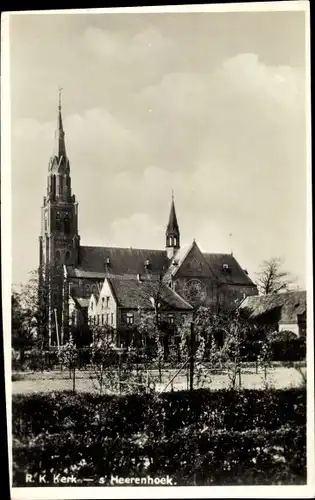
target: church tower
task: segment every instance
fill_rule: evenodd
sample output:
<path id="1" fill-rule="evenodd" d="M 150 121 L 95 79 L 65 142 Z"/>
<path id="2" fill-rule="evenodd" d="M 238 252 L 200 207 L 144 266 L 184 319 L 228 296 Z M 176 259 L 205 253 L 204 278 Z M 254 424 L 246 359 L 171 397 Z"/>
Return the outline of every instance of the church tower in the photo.
<path id="1" fill-rule="evenodd" d="M 171 259 L 180 247 L 180 235 L 179 228 L 176 215 L 173 191 L 172 194 L 172 199 L 170 213 L 169 220 L 166 231 L 166 249 L 168 258 Z"/>
<path id="2" fill-rule="evenodd" d="M 47 193 L 43 200 L 42 213 L 42 224 L 40 240 L 40 281 L 39 286 L 46 298 L 48 333 L 48 342 L 49 346 L 61 343 L 63 315 L 63 283 L 64 265 L 75 267 L 78 263 L 80 239 L 78 232 L 78 205 L 71 191 L 70 163 L 66 153 L 65 138 L 63 127 L 61 105 L 61 94 L 59 90 L 59 99 L 57 117 L 57 126 L 55 134 L 55 146 L 53 154 L 49 161 L 47 183 Z"/>

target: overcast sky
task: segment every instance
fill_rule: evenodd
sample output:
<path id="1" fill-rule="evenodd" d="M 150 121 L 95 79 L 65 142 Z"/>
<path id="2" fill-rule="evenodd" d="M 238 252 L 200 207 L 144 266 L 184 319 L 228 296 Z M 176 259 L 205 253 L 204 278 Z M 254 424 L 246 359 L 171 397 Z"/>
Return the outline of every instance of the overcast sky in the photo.
<path id="1" fill-rule="evenodd" d="M 82 244 L 148 248 L 165 248 L 165 231 L 173 188 L 182 243 L 190 243 L 194 237 L 203 251 L 214 252 L 232 252 L 253 278 L 263 259 L 281 255 L 285 267 L 297 277 L 299 286 L 305 287 L 306 220 L 305 55 L 304 12 L 268 12 L 262 13 L 88 14 L 14 15 L 11 20 L 12 178 L 12 219 L 13 283 L 26 281 L 28 272 L 38 266 L 38 238 L 40 234 L 40 209 L 45 192 L 49 158 L 53 151 L 58 85 L 63 87 L 63 111 L 67 150 L 70 160 L 73 190 L 79 202 L 79 227 Z"/>

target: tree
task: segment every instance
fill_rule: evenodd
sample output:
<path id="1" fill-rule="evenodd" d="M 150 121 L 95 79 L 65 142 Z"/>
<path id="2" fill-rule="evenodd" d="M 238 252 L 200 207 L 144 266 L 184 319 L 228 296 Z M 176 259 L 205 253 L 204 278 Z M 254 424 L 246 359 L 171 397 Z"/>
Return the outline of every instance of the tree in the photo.
<path id="1" fill-rule="evenodd" d="M 73 390 L 75 393 L 75 371 L 78 358 L 78 351 L 73 341 L 71 333 L 69 339 L 67 343 L 59 347 L 57 353 L 58 359 L 62 365 L 68 367 L 70 376 L 72 372 Z"/>
<path id="2" fill-rule="evenodd" d="M 282 258 L 271 258 L 271 259 L 263 261 L 261 265 L 260 270 L 256 275 L 257 277 L 256 282 L 259 292 L 263 295 L 270 294 L 274 294 L 288 289 L 288 286 L 296 281 L 294 280 L 289 272 L 282 269 Z"/>
<path id="3" fill-rule="evenodd" d="M 100 394 L 102 395 L 105 381 L 105 377 L 107 374 L 107 379 L 111 374 L 111 378 L 115 376 L 113 368 L 115 357 L 115 345 L 112 339 L 112 335 L 111 327 L 104 326 L 106 327 L 94 327 L 93 332 L 93 342 L 91 346 L 92 347 L 91 358 L 93 364 L 95 375 L 99 385 Z M 111 368 L 110 372 L 107 368 Z M 113 382 L 112 378 L 110 382 Z"/>
<path id="4" fill-rule="evenodd" d="M 21 367 L 24 362 L 25 351 L 33 347 L 36 341 L 36 319 L 34 318 L 33 311 L 23 303 L 21 293 L 13 292 L 11 296 L 11 322 L 12 348 L 19 351 Z"/>

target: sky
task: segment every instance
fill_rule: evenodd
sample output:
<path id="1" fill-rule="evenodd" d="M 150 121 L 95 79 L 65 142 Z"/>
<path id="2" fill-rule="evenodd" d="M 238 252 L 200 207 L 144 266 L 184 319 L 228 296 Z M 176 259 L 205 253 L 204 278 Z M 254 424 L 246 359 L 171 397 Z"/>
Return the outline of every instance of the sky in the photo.
<path id="1" fill-rule="evenodd" d="M 62 86 L 63 116 L 67 153 L 70 160 L 73 191 L 79 203 L 79 229 L 82 245 L 114 246 L 163 249 L 173 189 L 182 243 L 189 243 L 195 238 L 201 249 L 208 252 L 232 252 L 253 279 L 262 261 L 274 257 L 282 257 L 284 268 L 293 274 L 301 288 L 305 287 L 306 217 L 306 188 L 305 21 L 303 12 L 115 14 L 44 14 L 12 15 L 10 21 L 12 219 L 12 283 L 26 282 L 29 271 L 39 266 L 38 241 L 41 225 L 41 207 L 46 190 L 49 158 L 53 152 L 56 123 L 58 87 Z"/>

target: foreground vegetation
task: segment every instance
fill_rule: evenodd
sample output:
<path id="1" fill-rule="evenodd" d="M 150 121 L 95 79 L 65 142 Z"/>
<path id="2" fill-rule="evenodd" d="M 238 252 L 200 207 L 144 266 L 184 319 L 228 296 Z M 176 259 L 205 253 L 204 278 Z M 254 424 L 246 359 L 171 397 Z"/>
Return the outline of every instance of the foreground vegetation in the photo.
<path id="1" fill-rule="evenodd" d="M 155 477 L 171 476 L 177 485 L 285 484 L 306 484 L 306 392 L 304 388 L 286 390 L 246 391 L 221 390 L 212 392 L 205 390 L 185 391 L 163 394 L 159 396 L 144 394 L 124 396 L 60 393 L 13 396 L 13 480 L 15 486 L 25 486 L 25 473 L 31 473 L 36 480 L 37 475 L 47 473 L 47 486 L 51 486 L 49 479 L 55 474 L 74 474 L 79 484 L 86 485 L 82 480 L 88 478 L 94 480 L 88 485 L 98 485 L 101 477 L 108 485 L 112 474 L 124 477 L 140 477 L 149 475 Z"/>

